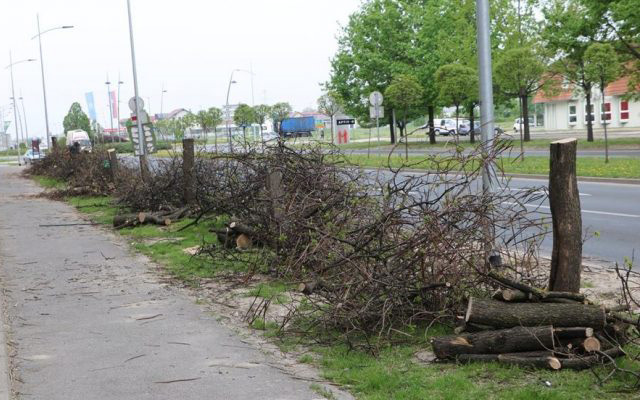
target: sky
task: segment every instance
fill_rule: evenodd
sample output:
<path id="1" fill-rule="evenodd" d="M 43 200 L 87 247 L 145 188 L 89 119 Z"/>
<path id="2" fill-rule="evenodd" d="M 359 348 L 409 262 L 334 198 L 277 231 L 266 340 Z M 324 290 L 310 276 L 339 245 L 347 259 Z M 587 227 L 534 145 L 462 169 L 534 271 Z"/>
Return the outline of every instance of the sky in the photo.
<path id="1" fill-rule="evenodd" d="M 361 0 L 179 0 L 131 0 L 139 91 L 150 113 L 167 112 L 180 107 L 195 111 L 213 106 L 223 107 L 231 74 L 234 69 L 253 70 L 253 97 L 256 104 L 287 101 L 297 110 L 315 106 L 317 98 L 323 93 L 319 84 L 329 79 L 331 58 L 337 49 L 336 36 L 351 14 L 357 10 Z M 78 101 L 86 112 L 85 92 L 94 92 L 98 122 L 109 129 L 109 113 L 106 81 L 108 77 L 115 91 L 119 75 L 122 82 L 119 107 L 122 118 L 130 113 L 126 102 L 134 94 L 126 0 L 0 0 L 0 108 L 5 120 L 13 120 L 10 72 L 7 68 L 10 50 L 14 62 L 31 58 L 38 61 L 17 64 L 13 67 L 16 96 L 23 98 L 29 136 L 46 136 L 38 40 L 30 39 L 37 34 L 36 13 L 40 16 L 41 30 L 72 24 L 74 29 L 55 30 L 42 35 L 43 56 L 51 134 L 62 134 L 62 121 L 72 103 Z M 234 73 L 235 84 L 231 87 L 229 103 L 252 103 L 251 73 L 239 71 Z M 13 125 L 8 131 L 14 137 Z"/>

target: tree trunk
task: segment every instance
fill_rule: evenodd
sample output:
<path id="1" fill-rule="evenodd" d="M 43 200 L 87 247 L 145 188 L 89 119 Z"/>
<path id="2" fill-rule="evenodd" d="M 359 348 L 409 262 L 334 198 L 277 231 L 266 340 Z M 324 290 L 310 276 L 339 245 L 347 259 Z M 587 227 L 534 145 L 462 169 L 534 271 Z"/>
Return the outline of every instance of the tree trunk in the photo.
<path id="1" fill-rule="evenodd" d="M 391 144 L 395 144 L 396 143 L 395 130 L 395 125 L 393 116 L 393 112 L 390 112 L 389 114 L 389 118 L 390 136 Z"/>
<path id="2" fill-rule="evenodd" d="M 554 328 L 554 333 L 557 338 L 562 339 L 587 338 L 592 337 L 594 333 L 593 328 L 577 327 L 568 327 L 564 328 Z"/>
<path id="3" fill-rule="evenodd" d="M 405 144 L 405 159 L 408 163 L 408 139 L 409 139 L 406 133 L 406 128 L 407 124 L 406 119 L 406 109 L 403 115 L 403 120 L 402 122 L 404 134 Z"/>
<path id="4" fill-rule="evenodd" d="M 522 351 L 532 351 L 554 349 L 553 327 L 549 326 L 543 327 L 517 327 L 508 329 L 489 331 L 467 334 L 437 337 L 432 340 L 432 345 L 434 353 L 438 358 L 443 359 L 452 358 L 460 354 L 491 354 L 512 353 Z"/>
<path id="5" fill-rule="evenodd" d="M 588 356 L 588 357 L 561 359 L 562 368 L 579 370 L 591 368 L 592 366 L 596 365 L 609 363 L 611 361 L 608 357 L 615 358 L 625 355 L 625 352 L 619 347 L 614 347 L 603 352 L 607 357 L 599 355 Z"/>
<path id="6" fill-rule="evenodd" d="M 475 143 L 475 136 L 474 127 L 475 119 L 474 106 L 472 103 L 470 106 L 470 128 L 469 126 L 470 141 L 471 143 Z"/>
<path id="7" fill-rule="evenodd" d="M 184 188 L 183 197 L 186 204 L 191 204 L 195 201 L 195 197 L 194 188 L 195 190 L 193 168 L 194 170 L 194 139 L 190 138 L 191 139 L 183 139 L 183 190 Z"/>
<path id="8" fill-rule="evenodd" d="M 521 96 L 522 108 L 524 137 L 524 141 L 527 142 L 531 140 L 530 134 L 529 119 L 528 100 L 528 96 L 529 95 L 525 94 Z"/>
<path id="9" fill-rule="evenodd" d="M 603 123 L 604 132 L 605 146 L 605 163 L 609 162 L 608 139 L 608 135 L 607 128 L 608 122 L 606 118 L 605 101 L 605 83 L 601 81 L 601 86 L 602 106 L 601 115 L 604 116 Z"/>
<path id="10" fill-rule="evenodd" d="M 562 291 L 579 293 L 582 256 L 582 226 L 580 201 L 576 173 L 576 161 L 577 141 L 573 138 L 552 142 L 550 146 L 550 160 L 549 199 L 552 217 L 553 231 L 553 243 L 549 289 L 553 291 Z"/>
<path id="11" fill-rule="evenodd" d="M 436 144 L 436 138 L 434 122 L 435 116 L 435 107 L 430 105 L 429 107 L 428 105 L 428 115 L 429 137 L 429 141 L 431 145 Z"/>
<path id="12" fill-rule="evenodd" d="M 594 141 L 593 130 L 593 115 L 591 112 L 591 89 L 589 86 L 589 88 L 585 90 L 585 95 L 587 107 L 587 138 L 589 142 L 593 142 Z"/>
<path id="13" fill-rule="evenodd" d="M 520 326 L 530 326 L 551 325 L 555 327 L 588 327 L 599 329 L 603 328 L 606 322 L 606 315 L 603 307 L 576 303 L 572 304 L 552 303 L 509 303 L 472 297 L 469 301 L 465 322 L 493 326 L 497 328 L 508 328 Z"/>

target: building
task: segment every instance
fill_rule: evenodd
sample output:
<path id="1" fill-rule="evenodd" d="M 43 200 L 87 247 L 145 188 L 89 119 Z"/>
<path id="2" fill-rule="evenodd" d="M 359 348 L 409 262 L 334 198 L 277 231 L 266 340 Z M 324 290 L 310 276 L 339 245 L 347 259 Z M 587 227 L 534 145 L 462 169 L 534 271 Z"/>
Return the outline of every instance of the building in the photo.
<path id="1" fill-rule="evenodd" d="M 591 101 L 593 129 L 603 129 L 605 124 L 613 131 L 640 131 L 640 101 L 626 100 L 624 96 L 628 93 L 629 77 L 624 77 L 612 83 L 605 88 L 604 102 L 600 90 L 597 86 L 592 92 Z M 547 131 L 583 131 L 587 129 L 587 106 L 585 98 L 581 90 L 572 85 L 559 82 L 559 88 L 549 95 L 540 90 L 534 98 L 534 104 L 543 106 L 544 111 L 543 127 Z M 600 114 L 596 111 L 600 109 Z"/>

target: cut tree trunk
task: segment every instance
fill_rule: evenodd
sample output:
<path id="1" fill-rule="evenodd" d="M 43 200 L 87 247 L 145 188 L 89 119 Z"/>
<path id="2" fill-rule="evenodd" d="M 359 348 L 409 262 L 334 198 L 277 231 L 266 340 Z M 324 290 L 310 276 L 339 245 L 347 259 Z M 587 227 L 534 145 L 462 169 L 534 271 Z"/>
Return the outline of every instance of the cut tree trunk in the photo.
<path id="1" fill-rule="evenodd" d="M 190 138 L 188 139 L 183 139 L 183 182 L 184 192 L 183 196 L 186 204 L 192 204 L 195 200 L 195 193 L 194 176 L 193 172 L 194 168 L 194 140 Z"/>
<path id="2" fill-rule="evenodd" d="M 625 352 L 619 347 L 615 347 L 595 355 L 585 357 L 577 358 L 570 358 L 561 360 L 562 368 L 569 369 L 573 369 L 578 370 L 587 369 L 599 364 L 605 364 L 610 362 L 611 360 L 625 355 Z"/>
<path id="3" fill-rule="evenodd" d="M 555 370 L 558 370 L 562 368 L 561 362 L 558 358 L 554 357 L 538 357 L 540 358 L 532 357 L 504 356 L 500 355 L 498 361 L 503 364 L 514 365 L 525 367 L 539 368 Z"/>
<path id="4" fill-rule="evenodd" d="M 432 340 L 433 351 L 438 358 L 443 359 L 452 358 L 460 354 L 493 354 L 510 353 L 522 351 L 526 351 L 549 350 L 554 348 L 553 328 L 550 326 L 542 327 L 519 327 L 507 329 L 481 332 L 477 333 L 458 335 L 438 337 Z"/>
<path id="5" fill-rule="evenodd" d="M 134 226 L 139 224 L 138 214 L 124 214 L 122 215 L 115 215 L 113 221 L 113 226 L 118 229 L 126 227 Z"/>
<path id="6" fill-rule="evenodd" d="M 582 259 L 582 226 L 580 200 L 577 183 L 576 170 L 576 161 L 577 141 L 573 138 L 551 142 L 550 150 L 549 198 L 553 225 L 553 245 L 549 286 L 549 290 L 579 293 Z"/>
<path id="7" fill-rule="evenodd" d="M 498 328 L 509 328 L 519 326 L 531 326 L 552 325 L 556 327 L 589 327 L 602 330 L 606 322 L 606 315 L 603 307 L 582 304 L 532 303 L 508 303 L 471 297 L 469 301 L 465 321 L 478 324 L 494 326 Z"/>
<path id="8" fill-rule="evenodd" d="M 563 328 L 554 328 L 554 332 L 555 336 L 559 339 L 589 338 L 593 336 L 594 332 L 593 328 L 585 327 L 567 327 Z"/>

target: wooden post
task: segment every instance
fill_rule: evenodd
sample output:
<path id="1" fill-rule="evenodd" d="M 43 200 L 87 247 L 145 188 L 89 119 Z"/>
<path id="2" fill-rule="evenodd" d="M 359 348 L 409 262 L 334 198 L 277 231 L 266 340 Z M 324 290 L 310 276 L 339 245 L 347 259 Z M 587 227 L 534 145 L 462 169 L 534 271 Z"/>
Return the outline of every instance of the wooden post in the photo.
<path id="1" fill-rule="evenodd" d="M 194 139 L 188 138 L 183 140 L 183 168 L 184 200 L 186 204 L 191 204 L 195 201 L 194 184 L 194 178 L 193 174 L 194 166 Z"/>
<path id="2" fill-rule="evenodd" d="M 115 181 L 116 173 L 117 175 L 118 166 L 118 162 L 117 153 L 115 149 L 110 149 L 108 150 L 107 150 L 110 169 L 111 171 L 111 176 L 113 181 Z"/>
<path id="3" fill-rule="evenodd" d="M 57 142 L 57 137 L 53 136 L 51 138 L 52 151 L 55 151 L 57 148 L 58 143 Z"/>
<path id="4" fill-rule="evenodd" d="M 282 218 L 284 213 L 282 203 L 283 199 L 282 178 L 283 176 L 281 170 L 274 170 L 268 174 L 267 181 L 267 189 L 269 193 L 271 199 L 273 212 L 273 217 L 279 222 Z"/>
<path id="5" fill-rule="evenodd" d="M 580 288 L 582 261 L 582 231 L 581 208 L 577 183 L 576 164 L 577 140 L 572 138 L 551 142 L 550 147 L 549 197 L 553 226 L 553 243 L 549 290 L 554 291 L 561 291 L 578 293 Z"/>

